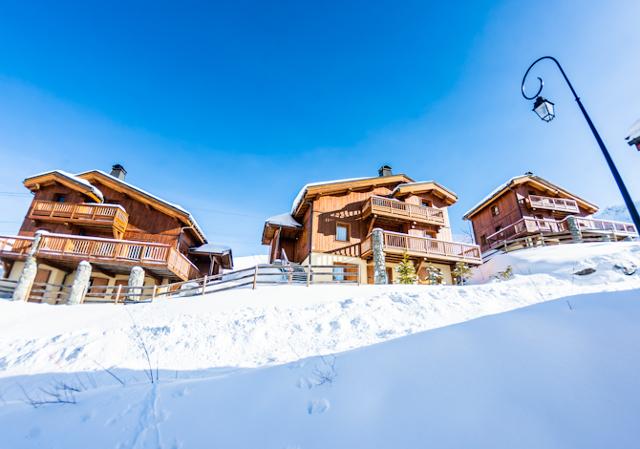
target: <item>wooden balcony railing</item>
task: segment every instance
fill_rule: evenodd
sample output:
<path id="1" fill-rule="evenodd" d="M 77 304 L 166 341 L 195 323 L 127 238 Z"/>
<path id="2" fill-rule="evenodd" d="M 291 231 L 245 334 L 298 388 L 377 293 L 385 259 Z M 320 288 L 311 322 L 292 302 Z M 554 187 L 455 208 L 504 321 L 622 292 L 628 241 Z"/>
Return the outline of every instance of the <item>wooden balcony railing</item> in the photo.
<path id="1" fill-rule="evenodd" d="M 528 195 L 529 206 L 534 209 L 544 209 L 569 213 L 579 213 L 578 205 L 576 201 L 570 199 L 556 198 L 533 195 Z"/>
<path id="2" fill-rule="evenodd" d="M 533 234 L 552 234 L 569 232 L 568 218 L 561 220 L 547 219 L 538 219 L 530 217 L 525 217 L 499 231 L 492 234 L 487 237 L 487 246 L 491 248 L 497 247 L 507 241 Z M 576 222 L 582 231 L 599 233 L 603 232 L 607 233 L 611 233 L 622 236 L 637 236 L 638 234 L 634 225 L 629 223 L 580 217 L 576 217 Z"/>
<path id="3" fill-rule="evenodd" d="M 143 267 L 155 269 L 165 269 L 173 273 L 178 277 L 184 280 L 195 278 L 200 275 L 199 270 L 187 257 L 169 245 L 146 242 L 96 238 L 57 234 L 43 234 L 38 248 L 36 252 L 36 257 L 45 257 L 63 260 L 84 260 L 98 264 L 103 263 L 116 265 L 121 264 L 127 266 L 139 265 Z M 29 237 L 0 237 L 0 256 L 21 256 L 27 254 L 32 244 L 34 239 Z"/>
<path id="4" fill-rule="evenodd" d="M 113 229 L 114 237 L 122 239 L 128 223 L 128 214 L 121 205 L 111 204 L 70 203 L 36 200 L 33 204 L 29 213 L 29 218 L 35 220 L 69 222 L 80 226 L 99 227 L 108 227 Z"/>
<path id="5" fill-rule="evenodd" d="M 427 237 L 423 237 L 388 231 L 383 231 L 383 239 L 384 251 L 389 253 L 402 254 L 406 253 L 413 256 L 424 257 L 434 260 L 459 261 L 475 264 L 481 264 L 481 251 L 478 245 L 456 242 L 445 241 Z M 371 252 L 372 248 L 371 239 L 371 234 L 362 243 L 361 247 L 363 256 Z"/>
<path id="6" fill-rule="evenodd" d="M 443 226 L 445 222 L 444 214 L 443 210 L 433 207 L 422 206 L 384 197 L 372 196 L 365 202 L 362 212 L 364 217 L 373 214 L 393 218 L 421 222 Z"/>

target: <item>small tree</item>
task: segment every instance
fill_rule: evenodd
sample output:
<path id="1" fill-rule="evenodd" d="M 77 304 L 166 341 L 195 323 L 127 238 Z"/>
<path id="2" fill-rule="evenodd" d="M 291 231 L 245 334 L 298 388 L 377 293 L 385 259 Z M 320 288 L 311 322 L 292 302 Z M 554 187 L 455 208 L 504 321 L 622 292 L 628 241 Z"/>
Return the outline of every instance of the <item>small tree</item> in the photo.
<path id="1" fill-rule="evenodd" d="M 504 281 L 508 280 L 513 278 L 513 269 L 511 265 L 508 265 L 505 270 L 497 272 L 496 279 Z"/>
<path id="2" fill-rule="evenodd" d="M 463 262 L 457 262 L 453 270 L 452 269 L 452 274 L 458 285 L 464 285 L 469 278 L 470 278 L 472 273 L 469 265 Z"/>
<path id="3" fill-rule="evenodd" d="M 427 262 L 426 269 L 426 280 L 428 284 L 433 285 L 439 285 L 444 283 L 444 277 L 441 270 L 432 264 Z"/>
<path id="4" fill-rule="evenodd" d="M 398 282 L 401 284 L 415 284 L 417 280 L 417 276 L 414 264 L 409 258 L 407 253 L 404 253 L 403 258 L 396 268 L 396 271 L 398 275 Z"/>

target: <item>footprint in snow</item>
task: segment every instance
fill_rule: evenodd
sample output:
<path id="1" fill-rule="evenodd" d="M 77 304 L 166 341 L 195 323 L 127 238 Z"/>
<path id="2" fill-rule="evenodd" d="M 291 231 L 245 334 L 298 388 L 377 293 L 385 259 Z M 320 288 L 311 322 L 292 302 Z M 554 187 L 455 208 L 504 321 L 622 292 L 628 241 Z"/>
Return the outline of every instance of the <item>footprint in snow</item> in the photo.
<path id="1" fill-rule="evenodd" d="M 306 377 L 303 377 L 299 378 L 297 383 L 297 387 L 301 389 L 308 389 L 308 390 L 312 389 L 314 385 L 312 381 L 308 378 Z"/>
<path id="2" fill-rule="evenodd" d="M 309 415 L 316 414 L 322 414 L 327 411 L 330 407 L 330 402 L 326 399 L 321 399 L 317 400 L 313 400 L 308 402 L 307 407 L 307 412 Z"/>

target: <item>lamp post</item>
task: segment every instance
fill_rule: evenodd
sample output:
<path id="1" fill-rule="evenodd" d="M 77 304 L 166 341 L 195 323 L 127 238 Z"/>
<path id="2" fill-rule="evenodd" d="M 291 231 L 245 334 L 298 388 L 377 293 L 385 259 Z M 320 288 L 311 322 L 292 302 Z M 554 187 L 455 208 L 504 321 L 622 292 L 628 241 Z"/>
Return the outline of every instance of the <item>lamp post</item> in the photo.
<path id="1" fill-rule="evenodd" d="M 552 60 L 556 64 L 572 93 L 600 148 L 626 204 L 637 232 L 640 232 L 640 216 L 622 179 L 605 145 L 590 118 L 581 101 L 568 78 L 558 60 L 551 56 L 544 56 L 534 61 L 526 71 L 521 84 L 521 91 L 524 98 L 528 100 L 535 100 L 533 110 L 543 121 L 550 122 L 555 116 L 554 104 L 539 95 L 543 88 L 544 84 L 541 77 L 537 77 L 539 81 L 539 87 L 536 93 L 532 96 L 528 96 L 525 91 L 525 84 L 527 76 L 533 67 L 539 62 L 546 59 Z"/>

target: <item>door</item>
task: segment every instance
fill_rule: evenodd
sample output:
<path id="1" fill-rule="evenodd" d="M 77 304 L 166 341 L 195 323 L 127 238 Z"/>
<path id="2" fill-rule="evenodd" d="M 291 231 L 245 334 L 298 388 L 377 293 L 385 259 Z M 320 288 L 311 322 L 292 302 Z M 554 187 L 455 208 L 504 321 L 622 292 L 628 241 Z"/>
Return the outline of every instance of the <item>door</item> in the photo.
<path id="1" fill-rule="evenodd" d="M 98 298 L 102 298 L 106 296 L 108 291 L 105 287 L 108 285 L 109 280 L 105 278 L 93 277 L 91 279 L 89 289 L 86 296 Z"/>

